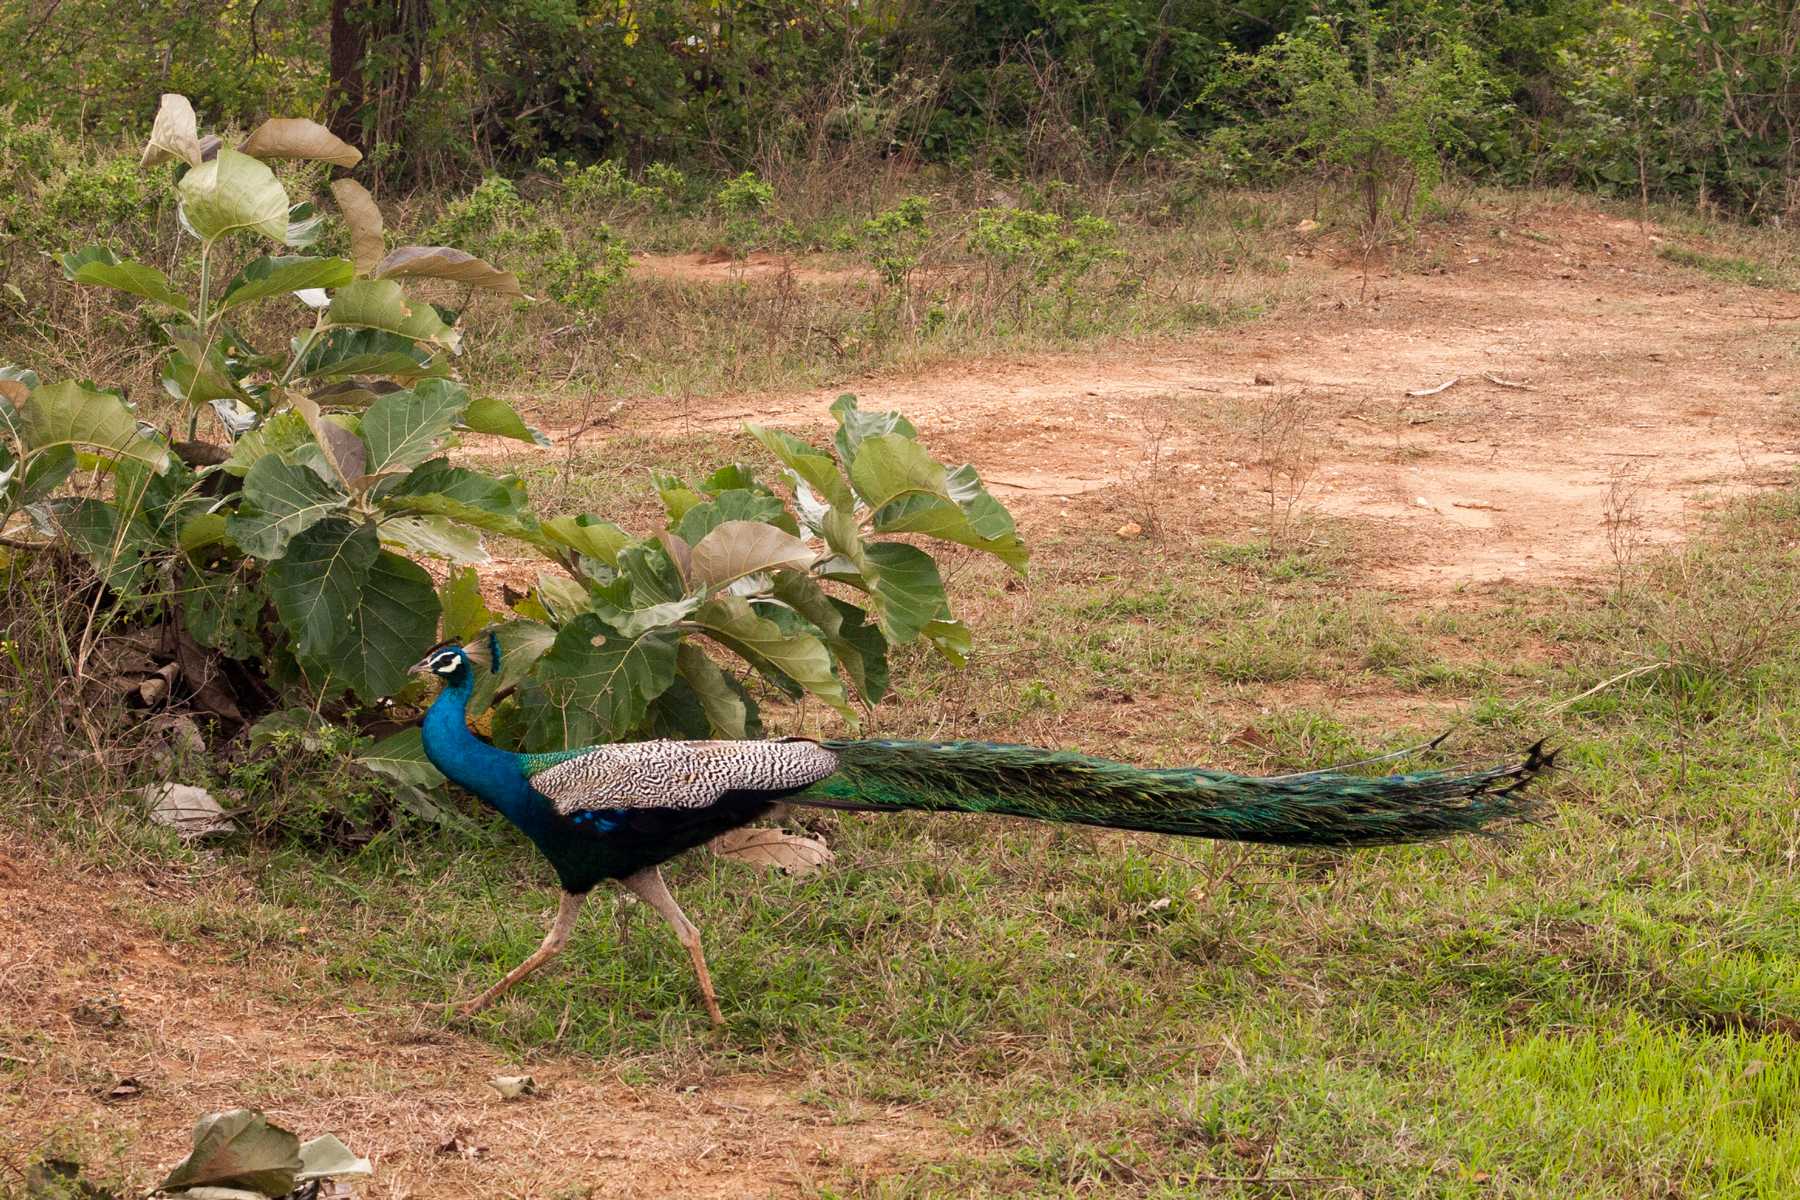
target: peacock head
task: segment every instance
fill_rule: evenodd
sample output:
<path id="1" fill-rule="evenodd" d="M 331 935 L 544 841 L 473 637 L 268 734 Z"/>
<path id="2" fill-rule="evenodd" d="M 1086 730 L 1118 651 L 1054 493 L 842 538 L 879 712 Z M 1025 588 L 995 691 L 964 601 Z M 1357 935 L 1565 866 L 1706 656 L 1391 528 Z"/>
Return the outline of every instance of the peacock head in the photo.
<path id="1" fill-rule="evenodd" d="M 501 659 L 501 649 L 496 635 L 491 630 L 476 639 L 473 645 L 467 647 L 455 639 L 440 643 L 409 669 L 410 673 L 431 675 L 443 680 L 446 686 L 458 686 L 467 681 L 470 675 L 471 664 L 477 664 L 492 672 L 498 673 Z"/>

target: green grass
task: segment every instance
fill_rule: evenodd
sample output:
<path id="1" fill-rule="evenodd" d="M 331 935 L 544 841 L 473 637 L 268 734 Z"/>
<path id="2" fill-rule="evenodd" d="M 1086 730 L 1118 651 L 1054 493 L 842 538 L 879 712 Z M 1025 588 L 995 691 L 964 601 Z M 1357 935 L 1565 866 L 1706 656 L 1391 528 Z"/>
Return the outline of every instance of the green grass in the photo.
<path id="1" fill-rule="evenodd" d="M 1719 280 L 1761 288 L 1788 290 L 1800 290 L 1800 281 L 1786 270 L 1763 262 L 1737 256 L 1709 254 L 1673 244 L 1661 247 L 1658 251 L 1659 258 L 1699 271 Z"/>
<path id="2" fill-rule="evenodd" d="M 479 1019 L 480 1034 L 508 1051 L 594 1056 L 626 1080 L 654 1084 L 745 1073 L 790 1079 L 818 1104 L 919 1104 L 940 1118 L 951 1146 L 929 1169 L 858 1188 L 871 1195 L 1261 1196 L 1342 1190 L 1393 1197 L 1789 1197 L 1800 1174 L 1800 895 L 1794 888 L 1800 653 L 1791 637 L 1708 658 L 1682 631 L 1755 620 L 1779 604 L 1800 514 L 1791 493 L 1735 508 L 1680 557 L 1651 564 L 1619 599 L 1516 589 L 1473 611 L 1421 611 L 1357 588 L 1342 550 L 1315 564 L 1231 547 L 1158 555 L 1159 573 L 1145 577 L 1141 547 L 1078 534 L 1040 546 L 1030 605 L 1019 607 L 1000 573 L 969 567 L 955 585 L 976 616 L 981 654 L 962 674 L 905 656 L 884 732 L 1051 740 L 1145 762 L 1197 761 L 1279 771 L 1345 759 L 1440 732 L 1381 711 L 1283 703 L 1282 689 L 1301 682 L 1409 694 L 1451 694 L 1470 703 L 1456 744 L 1473 757 L 1503 754 L 1546 734 L 1565 749 L 1546 819 L 1503 840 L 1322 856 L 955 817 L 806 814 L 838 852 L 833 868 L 804 880 L 762 875 L 702 853 L 674 864 L 670 882 L 703 931 L 730 1027 L 709 1031 L 681 950 L 645 906 L 600 894 L 563 958 Z M 387 833 L 354 853 L 239 844 L 196 874 L 181 903 L 150 903 L 144 914 L 165 938 L 270 970 L 271 988 L 303 1001 L 324 992 L 380 1016 L 478 991 L 535 947 L 553 907 L 548 869 L 489 819 L 476 836 Z M 107 808 L 32 809 L 77 861 L 143 855 L 172 871 L 197 860 Z M 1676 665 L 1555 707 L 1650 654 Z M 1693 586 L 1728 574 L 1744 587 Z"/>

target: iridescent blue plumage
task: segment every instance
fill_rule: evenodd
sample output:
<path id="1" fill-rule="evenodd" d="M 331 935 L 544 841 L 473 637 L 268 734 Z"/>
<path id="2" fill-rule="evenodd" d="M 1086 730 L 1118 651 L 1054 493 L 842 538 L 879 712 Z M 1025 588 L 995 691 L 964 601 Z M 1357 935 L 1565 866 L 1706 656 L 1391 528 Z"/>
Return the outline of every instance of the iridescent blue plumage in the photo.
<path id="1" fill-rule="evenodd" d="M 539 952 L 464 1009 L 477 1010 L 559 950 L 584 895 L 602 880 L 616 880 L 642 897 L 670 921 L 694 960 L 710 1016 L 720 1021 L 697 935 L 660 880 L 660 863 L 762 816 L 779 800 L 830 808 L 981 813 L 1140 831 L 1292 846 L 1352 847 L 1422 841 L 1486 830 L 1530 813 L 1525 787 L 1553 758 L 1536 747 L 1519 763 L 1467 774 L 1437 771 L 1374 778 L 1327 771 L 1271 779 L 1192 768 L 1148 770 L 1068 752 L 976 742 L 837 741 L 643 742 L 522 755 L 496 748 L 469 730 L 466 711 L 474 689 L 471 656 L 497 671 L 501 648 L 491 635 L 469 652 L 454 644 L 438 648 L 414 669 L 439 675 L 446 685 L 424 718 L 425 753 L 444 775 L 495 808 L 532 841 L 555 868 L 566 895 L 557 921 Z"/>

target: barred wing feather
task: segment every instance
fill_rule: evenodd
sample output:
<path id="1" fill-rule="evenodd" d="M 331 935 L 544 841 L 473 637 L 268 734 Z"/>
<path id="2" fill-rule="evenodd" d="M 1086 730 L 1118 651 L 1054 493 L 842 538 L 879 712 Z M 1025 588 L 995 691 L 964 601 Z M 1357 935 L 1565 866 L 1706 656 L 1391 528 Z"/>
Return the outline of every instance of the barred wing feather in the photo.
<path id="1" fill-rule="evenodd" d="M 566 816 L 580 811 L 663 808 L 690 809 L 709 807 L 730 793 L 781 795 L 797 791 L 830 776 L 837 768 L 839 755 L 816 742 L 796 739 L 780 741 L 658 741 L 599 746 L 579 751 L 521 757 L 532 786 Z"/>

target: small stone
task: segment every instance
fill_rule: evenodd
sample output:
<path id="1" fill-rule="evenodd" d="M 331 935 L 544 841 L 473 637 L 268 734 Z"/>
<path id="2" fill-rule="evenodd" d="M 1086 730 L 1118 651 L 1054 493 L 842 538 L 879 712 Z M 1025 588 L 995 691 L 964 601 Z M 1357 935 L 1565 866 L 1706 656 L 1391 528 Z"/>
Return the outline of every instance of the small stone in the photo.
<path id="1" fill-rule="evenodd" d="M 1137 522 L 1127 522 L 1116 530 L 1118 536 L 1123 539 L 1134 539 L 1142 535 L 1143 529 Z"/>

